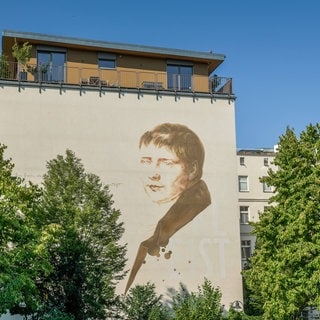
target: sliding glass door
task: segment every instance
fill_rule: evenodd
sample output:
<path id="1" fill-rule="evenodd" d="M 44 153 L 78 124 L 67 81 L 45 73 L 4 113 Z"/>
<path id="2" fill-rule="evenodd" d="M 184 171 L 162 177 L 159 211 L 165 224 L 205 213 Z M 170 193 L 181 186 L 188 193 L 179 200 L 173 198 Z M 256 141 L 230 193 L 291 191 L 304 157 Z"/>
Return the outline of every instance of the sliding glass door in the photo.
<path id="1" fill-rule="evenodd" d="M 167 67 L 167 79 L 168 89 L 175 90 L 192 90 L 192 85 L 193 67 L 191 66 L 168 64 Z"/>
<path id="2" fill-rule="evenodd" d="M 37 63 L 35 75 L 35 79 L 39 81 L 58 82 L 65 82 L 65 70 L 66 54 L 65 52 L 43 51 L 42 50 L 37 52 Z"/>

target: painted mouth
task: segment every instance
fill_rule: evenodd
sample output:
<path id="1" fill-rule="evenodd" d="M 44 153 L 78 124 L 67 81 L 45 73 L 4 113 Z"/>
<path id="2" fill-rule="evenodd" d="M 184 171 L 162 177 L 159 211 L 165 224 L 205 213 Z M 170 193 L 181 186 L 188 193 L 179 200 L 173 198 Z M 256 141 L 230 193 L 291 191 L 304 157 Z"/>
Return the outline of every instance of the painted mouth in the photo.
<path id="1" fill-rule="evenodd" d="M 148 187 L 152 192 L 156 192 L 161 190 L 161 189 L 165 187 L 157 185 L 156 185 L 148 185 Z"/>

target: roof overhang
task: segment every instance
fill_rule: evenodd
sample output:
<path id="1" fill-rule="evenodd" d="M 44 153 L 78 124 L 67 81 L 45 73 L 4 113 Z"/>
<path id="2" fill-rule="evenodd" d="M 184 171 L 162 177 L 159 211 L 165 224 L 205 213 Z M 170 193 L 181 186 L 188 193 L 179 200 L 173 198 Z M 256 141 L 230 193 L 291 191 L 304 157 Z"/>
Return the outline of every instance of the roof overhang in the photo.
<path id="1" fill-rule="evenodd" d="M 216 69 L 225 59 L 225 55 L 209 52 L 204 52 L 158 47 L 111 42 L 96 40 L 92 40 L 70 37 L 58 36 L 35 33 L 4 30 L 2 33 L 2 42 L 7 38 L 15 38 L 19 42 L 24 42 L 28 41 L 32 44 L 46 44 L 50 43 L 56 46 L 65 46 L 71 48 L 81 48 L 87 50 L 98 50 L 112 52 L 116 52 L 142 56 L 145 56 L 172 59 L 177 59 L 203 63 L 208 64 L 208 69 L 209 73 Z"/>

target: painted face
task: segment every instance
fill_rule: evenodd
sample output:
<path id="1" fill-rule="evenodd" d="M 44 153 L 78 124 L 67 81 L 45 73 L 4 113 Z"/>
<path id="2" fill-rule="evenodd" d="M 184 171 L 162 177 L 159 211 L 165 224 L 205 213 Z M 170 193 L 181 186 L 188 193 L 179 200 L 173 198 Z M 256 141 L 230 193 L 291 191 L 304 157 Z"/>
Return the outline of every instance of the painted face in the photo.
<path id="1" fill-rule="evenodd" d="M 169 202 L 177 199 L 182 192 L 188 187 L 189 180 L 187 171 L 184 165 L 172 151 L 165 147 L 158 148 L 152 144 L 148 146 L 142 146 L 140 150 L 140 160 L 142 171 L 142 180 L 144 188 L 146 192 L 153 202 L 160 204 Z"/>

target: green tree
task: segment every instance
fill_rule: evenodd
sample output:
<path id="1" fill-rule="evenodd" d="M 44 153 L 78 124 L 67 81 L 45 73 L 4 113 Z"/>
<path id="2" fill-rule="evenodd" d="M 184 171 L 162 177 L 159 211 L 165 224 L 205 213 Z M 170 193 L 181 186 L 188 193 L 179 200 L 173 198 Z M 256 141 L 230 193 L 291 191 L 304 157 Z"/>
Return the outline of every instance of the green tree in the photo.
<path id="1" fill-rule="evenodd" d="M 10 74 L 8 58 L 7 56 L 2 54 L 1 56 L 0 54 L 0 79 L 8 79 L 10 78 Z"/>
<path id="2" fill-rule="evenodd" d="M 173 303 L 174 319 L 181 320 L 216 320 L 223 319 L 223 309 L 221 305 L 221 294 L 220 289 L 214 288 L 209 280 L 205 279 L 204 283 L 199 287 L 197 293 L 193 292 L 189 293 L 187 292 L 183 293 L 179 293 L 173 297 Z"/>
<path id="3" fill-rule="evenodd" d="M 263 318 L 260 316 L 251 316 L 246 314 L 245 312 L 236 310 L 235 309 L 231 307 L 228 312 L 228 315 L 226 319 L 231 320 L 260 320 Z"/>
<path id="4" fill-rule="evenodd" d="M 8 309 L 15 313 L 22 312 L 31 313 L 37 309 L 39 301 L 39 296 L 36 284 L 39 274 L 46 275 L 51 271 L 46 250 L 45 250 L 47 238 L 41 233 L 33 222 L 32 216 L 38 209 L 38 204 L 40 196 L 39 189 L 32 185 L 28 185 L 20 178 L 13 175 L 14 164 L 9 160 L 4 158 L 5 146 L 0 144 L 0 244 L 1 248 L 0 253 L 0 314 L 4 314 Z M 24 303 L 24 309 L 18 307 L 20 303 Z"/>
<path id="5" fill-rule="evenodd" d="M 154 284 L 147 283 L 146 285 L 137 285 L 129 290 L 129 294 L 124 297 L 122 307 L 123 314 L 125 319 L 132 320 L 165 320 L 169 319 L 169 312 L 167 308 L 162 304 L 161 299 L 162 297 L 156 294 Z"/>
<path id="6" fill-rule="evenodd" d="M 320 310 L 320 181 L 320 124 L 307 126 L 298 138 L 293 130 L 288 128 L 285 134 L 280 137 L 279 150 L 274 160 L 277 170 L 270 170 L 268 176 L 262 179 L 276 191 L 270 201 L 271 206 L 261 214 L 260 221 L 254 224 L 254 232 L 257 236 L 257 245 L 251 261 L 251 268 L 244 272 L 246 282 L 250 289 L 258 295 L 263 302 L 264 319 L 292 319 L 297 318 L 301 311 L 308 306 L 317 306 Z"/>
<path id="7" fill-rule="evenodd" d="M 242 280 L 243 288 L 244 309 L 245 314 L 252 316 L 262 316 L 263 312 L 262 307 L 263 303 L 262 303 L 260 295 L 256 295 L 249 288 L 243 276 L 243 282 Z M 250 268 L 250 263 L 247 263 L 244 269 L 245 270 L 251 269 Z"/>
<path id="8" fill-rule="evenodd" d="M 12 47 L 12 54 L 14 58 L 18 61 L 18 72 L 22 70 L 20 70 L 21 67 L 25 69 L 26 65 L 30 59 L 31 55 L 32 45 L 27 42 L 24 42 L 20 47 L 15 38 L 15 42 L 13 46 Z"/>
<path id="9" fill-rule="evenodd" d="M 103 186 L 99 178 L 95 175 L 86 173 L 81 162 L 72 151 L 67 150 L 65 157 L 60 155 L 47 163 L 47 172 L 44 176 L 43 187 L 42 211 L 37 218 L 38 225 L 47 230 L 50 225 L 51 234 L 55 240 L 51 242 L 48 248 L 50 254 L 53 271 L 49 277 L 42 277 L 39 281 L 39 289 L 42 293 L 43 303 L 42 313 L 54 308 L 66 314 L 73 315 L 75 319 L 104 319 L 108 317 L 114 317 L 113 310 L 116 303 L 115 287 L 118 280 L 122 279 L 124 275 L 123 269 L 125 264 L 125 247 L 118 243 L 124 231 L 122 223 L 118 222 L 120 212 L 112 208 L 113 201 L 107 186 Z"/>
<path id="10" fill-rule="evenodd" d="M 56 308 L 51 308 L 53 309 L 49 310 L 42 315 L 41 316 L 41 320 L 73 320 L 75 319 L 74 316 L 67 314 L 63 312 Z"/>

